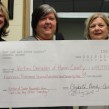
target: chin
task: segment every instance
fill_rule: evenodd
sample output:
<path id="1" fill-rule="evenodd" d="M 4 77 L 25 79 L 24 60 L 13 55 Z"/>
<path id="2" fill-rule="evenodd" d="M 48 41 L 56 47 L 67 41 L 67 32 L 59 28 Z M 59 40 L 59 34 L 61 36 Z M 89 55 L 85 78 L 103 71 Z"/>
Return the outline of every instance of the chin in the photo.
<path id="1" fill-rule="evenodd" d="M 102 36 L 95 36 L 94 38 L 95 40 L 99 40 L 106 39 Z"/>

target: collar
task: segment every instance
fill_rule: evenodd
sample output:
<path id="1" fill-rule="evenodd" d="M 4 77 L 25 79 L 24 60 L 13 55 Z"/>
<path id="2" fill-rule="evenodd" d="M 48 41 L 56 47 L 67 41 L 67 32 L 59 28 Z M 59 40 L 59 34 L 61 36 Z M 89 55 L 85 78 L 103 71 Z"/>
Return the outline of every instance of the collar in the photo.
<path id="1" fill-rule="evenodd" d="M 56 35 L 53 35 L 53 40 L 56 40 Z M 41 40 L 38 36 L 34 37 L 37 39 L 35 40 Z"/>

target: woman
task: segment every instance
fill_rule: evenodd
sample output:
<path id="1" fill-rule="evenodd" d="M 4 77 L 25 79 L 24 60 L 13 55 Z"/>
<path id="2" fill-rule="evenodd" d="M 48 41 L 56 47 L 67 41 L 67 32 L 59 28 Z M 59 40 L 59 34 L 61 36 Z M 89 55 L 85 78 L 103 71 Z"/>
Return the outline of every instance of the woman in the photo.
<path id="1" fill-rule="evenodd" d="M 32 37 L 28 37 L 28 38 L 22 40 L 62 40 L 64 39 L 62 35 L 63 34 L 58 33 L 58 21 L 57 14 L 54 8 L 51 6 L 47 4 L 44 4 L 40 6 L 33 11 L 31 24 L 33 32 L 33 36 Z"/>
<path id="2" fill-rule="evenodd" d="M 7 31 L 7 30 L 9 26 L 9 19 L 8 12 L 6 8 L 3 4 L 4 3 L 0 2 L 0 41 L 6 41 L 2 38 L 8 35 L 9 31 Z M 3 109 L 7 109 L 9 108 L 5 108 Z"/>
<path id="3" fill-rule="evenodd" d="M 92 40 L 103 40 L 108 39 L 109 35 L 109 20 L 108 16 L 104 15 L 106 14 L 100 13 L 96 13 L 94 14 L 86 20 L 85 25 L 85 30 L 84 34 L 87 39 Z"/>
<path id="4" fill-rule="evenodd" d="M 84 34 L 86 38 L 86 39 L 91 40 L 108 40 L 109 36 L 109 20 L 108 16 L 104 15 L 106 14 L 100 13 L 94 13 L 94 14 L 87 19 L 86 18 L 85 25 L 85 30 Z M 109 109 L 109 106 L 80 106 L 79 109 Z"/>
<path id="5" fill-rule="evenodd" d="M 33 11 L 31 25 L 32 25 L 33 35 L 34 36 L 31 36 L 25 39 L 22 39 L 22 41 L 33 41 L 48 40 L 62 40 L 64 39 L 62 35 L 63 34 L 58 33 L 58 21 L 57 14 L 54 8 L 51 6 L 47 4 L 44 4 L 40 6 Z M 73 109 L 73 107 L 59 106 L 61 107 L 39 107 L 21 108 L 24 109 Z"/>
<path id="6" fill-rule="evenodd" d="M 7 31 L 7 30 L 9 26 L 9 19 L 8 12 L 6 8 L 2 3 L 1 1 L 0 4 L 0 41 L 6 41 L 2 38 L 6 36 L 7 36 L 9 31 Z M 7 109 L 9 108 L 5 108 L 3 109 Z"/>
<path id="7" fill-rule="evenodd" d="M 2 38 L 8 35 L 9 31 L 7 30 L 9 26 L 9 19 L 8 12 L 6 8 L 2 3 L 1 1 L 0 4 L 0 41 L 6 41 Z"/>

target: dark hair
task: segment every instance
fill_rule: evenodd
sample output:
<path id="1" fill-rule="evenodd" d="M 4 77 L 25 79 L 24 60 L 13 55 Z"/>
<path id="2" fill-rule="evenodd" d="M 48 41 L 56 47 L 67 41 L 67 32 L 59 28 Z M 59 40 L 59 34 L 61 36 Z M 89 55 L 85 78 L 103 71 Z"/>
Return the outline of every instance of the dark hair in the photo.
<path id="1" fill-rule="evenodd" d="M 4 17 L 4 25 L 0 30 L 0 36 L 7 36 L 9 32 L 8 30 L 7 32 L 7 30 L 9 26 L 9 17 L 8 12 L 6 8 L 3 4 L 4 3 L 0 2 L 0 11 L 3 13 Z"/>
<path id="2" fill-rule="evenodd" d="M 35 9 L 34 10 L 32 14 L 32 19 L 31 24 L 33 31 L 33 35 L 35 36 L 37 34 L 35 29 L 36 29 L 38 23 L 41 17 L 45 16 L 50 13 L 52 12 L 52 14 L 53 12 L 56 18 L 57 23 L 56 28 L 56 34 L 58 31 L 58 21 L 57 14 L 54 8 L 51 6 L 47 4 L 44 4 L 39 7 Z"/>

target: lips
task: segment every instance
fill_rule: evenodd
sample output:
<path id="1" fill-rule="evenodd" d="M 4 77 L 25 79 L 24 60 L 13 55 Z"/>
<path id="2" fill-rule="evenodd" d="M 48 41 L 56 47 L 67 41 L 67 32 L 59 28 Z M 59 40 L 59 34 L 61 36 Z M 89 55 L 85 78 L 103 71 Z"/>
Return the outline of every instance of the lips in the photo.
<path id="1" fill-rule="evenodd" d="M 0 20 L 0 24 L 4 23 L 3 22 L 3 20 Z"/>
<path id="2" fill-rule="evenodd" d="M 51 25 L 46 25 L 43 27 L 47 30 L 51 29 Z"/>
<path id="3" fill-rule="evenodd" d="M 93 33 L 96 35 L 101 35 L 103 33 Z"/>

